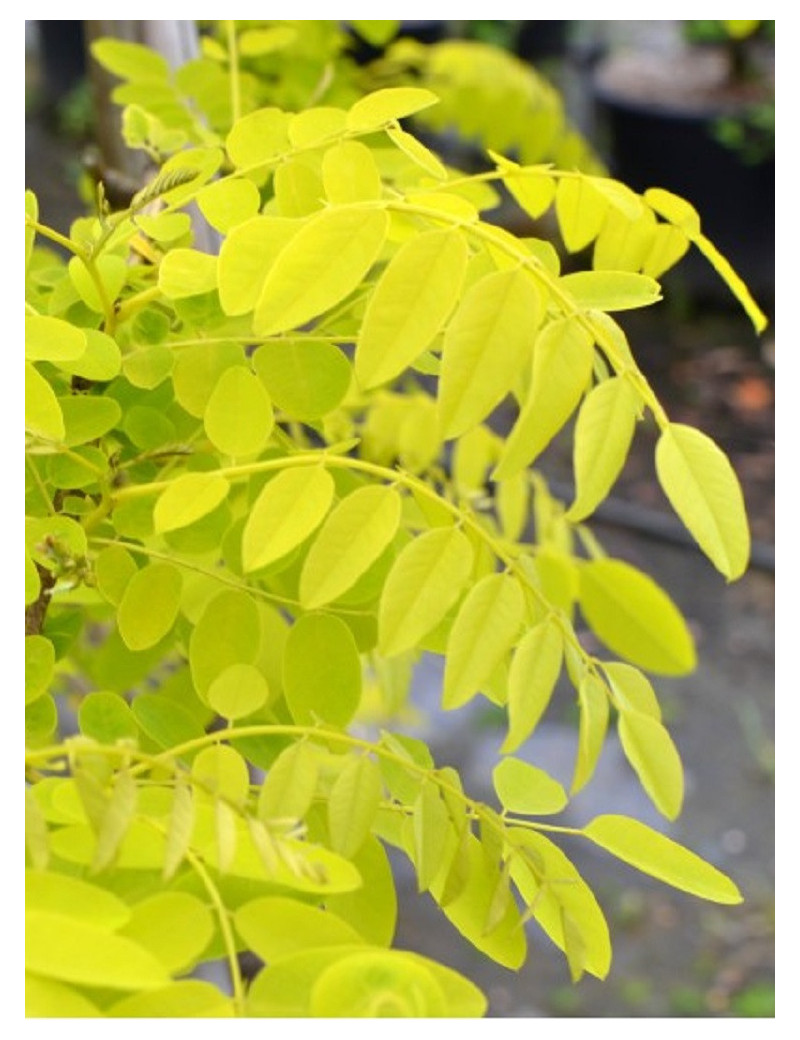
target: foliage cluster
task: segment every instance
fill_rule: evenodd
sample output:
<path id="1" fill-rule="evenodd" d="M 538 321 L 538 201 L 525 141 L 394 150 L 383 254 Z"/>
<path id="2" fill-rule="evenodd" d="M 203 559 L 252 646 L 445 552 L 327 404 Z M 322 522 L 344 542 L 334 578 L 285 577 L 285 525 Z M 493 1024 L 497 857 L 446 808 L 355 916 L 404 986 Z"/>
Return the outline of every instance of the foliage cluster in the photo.
<path id="1" fill-rule="evenodd" d="M 124 136 L 158 167 L 127 209 L 111 212 L 100 190 L 97 209 L 63 236 L 39 222 L 35 195 L 26 193 L 26 950 L 28 1014 L 39 1016 L 479 1016 L 487 1002 L 472 982 L 421 954 L 392 947 L 398 906 L 386 847 L 405 855 L 445 918 L 484 955 L 514 970 L 526 960 L 531 920 L 564 953 L 570 977 L 607 976 L 612 950 L 602 907 L 557 840 L 571 834 L 696 897 L 731 904 L 742 898 L 731 879 L 662 833 L 623 815 L 602 815 L 577 828 L 551 821 L 590 780 L 611 724 L 646 793 L 668 821 L 682 809 L 683 770 L 648 674 L 684 675 L 695 666 L 695 644 L 677 607 L 646 573 L 606 554 L 585 523 L 616 481 L 640 420 L 658 424 L 657 474 L 666 495 L 715 567 L 730 581 L 746 569 L 750 542 L 739 484 L 725 456 L 704 433 L 670 421 L 641 371 L 614 313 L 656 304 L 660 278 L 693 244 L 712 261 L 759 328 L 764 318 L 687 203 L 657 187 L 640 195 L 596 173 L 550 164 L 558 134 L 539 155 L 489 152 L 489 170 L 473 175 L 454 170 L 407 129 L 409 118 L 431 126 L 457 92 L 453 78 L 433 92 L 437 54 L 415 59 L 416 82 L 357 92 L 354 67 L 329 62 L 337 23 L 237 23 L 207 35 L 204 57 L 173 74 L 158 53 L 110 39 L 95 46 L 94 57 L 121 78 Z M 488 805 L 470 797 L 453 765 L 435 763 L 425 742 L 403 733 L 402 715 L 414 671 L 425 653 L 444 658 L 443 708 L 454 711 L 481 695 L 505 711 L 508 726 Z M 560 676 L 573 690 L 580 717 L 570 791 L 525 758 L 524 745 L 546 711 Z M 566 254 L 591 254 L 588 269 L 563 273 L 560 253 L 548 238 L 514 236 L 488 220 L 503 191 L 532 220 L 551 212 Z M 575 415 L 575 499 L 557 501 L 531 464 Z M 228 990 L 191 976 L 197 965 L 222 958 L 229 968 Z M 218 254 L 197 249 L 194 231 L 202 218 L 221 236 Z M 493 421 L 501 404 L 518 412 L 507 435 Z M 579 619 L 605 648 L 601 657 L 580 642 Z M 461 98 L 476 134 L 486 109 Z M 261 965 L 251 976 L 241 968 L 245 950 Z"/>

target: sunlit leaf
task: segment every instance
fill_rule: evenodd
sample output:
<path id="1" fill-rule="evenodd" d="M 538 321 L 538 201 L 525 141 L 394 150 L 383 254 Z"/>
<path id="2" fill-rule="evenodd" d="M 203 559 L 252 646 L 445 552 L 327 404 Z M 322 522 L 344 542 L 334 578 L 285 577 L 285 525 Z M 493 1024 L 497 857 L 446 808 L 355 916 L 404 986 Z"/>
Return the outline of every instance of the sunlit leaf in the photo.
<path id="1" fill-rule="evenodd" d="M 508 757 L 502 759 L 492 772 L 493 784 L 504 810 L 511 812 L 536 815 L 560 812 L 567 805 L 567 796 L 562 786 L 541 769 L 519 759 Z"/>
<path id="2" fill-rule="evenodd" d="M 356 349 L 355 372 L 360 384 L 367 388 L 386 382 L 404 370 L 430 345 L 456 304 L 466 268 L 468 251 L 464 236 L 452 229 L 426 232 L 406 242 L 393 257 L 377 284 L 366 310 Z"/>
<path id="3" fill-rule="evenodd" d="M 370 830 L 382 796 L 382 784 L 380 772 L 376 763 L 366 755 L 350 756 L 333 785 L 328 802 L 328 820 L 332 849 L 347 858 L 354 856 L 363 844 Z"/>
<path id="4" fill-rule="evenodd" d="M 691 672 L 696 664 L 694 642 L 688 627 L 679 610 L 665 592 L 649 577 L 623 561 L 611 559 L 598 559 L 584 562 L 580 568 L 580 600 L 581 610 L 594 633 L 613 651 L 628 659 L 631 663 L 660 674 L 679 675 Z"/>
<path id="5" fill-rule="evenodd" d="M 322 466 L 290 468 L 279 474 L 265 485 L 252 507 L 243 532 L 242 557 L 245 571 L 256 570 L 285 555 L 303 541 L 321 524 L 332 503 L 335 487 L 331 475 Z"/>
<path id="6" fill-rule="evenodd" d="M 438 402 L 442 434 L 446 439 L 459 436 L 483 420 L 511 389 L 527 358 L 531 355 L 537 330 L 543 316 L 542 300 L 536 285 L 524 270 L 514 269 L 488 275 L 476 283 L 466 292 L 445 332 Z"/>
<path id="7" fill-rule="evenodd" d="M 402 502 L 397 492 L 389 486 L 366 486 L 349 495 L 329 514 L 311 546 L 300 576 L 300 600 L 305 608 L 313 610 L 336 599 L 353 586 L 358 579 L 380 555 L 395 535 L 400 522 Z"/>
<path id="8" fill-rule="evenodd" d="M 184 473 L 169 483 L 156 502 L 153 515 L 155 531 L 161 533 L 186 527 L 214 510 L 227 496 L 229 485 L 227 479 L 213 472 L 202 473 Z"/>
<path id="9" fill-rule="evenodd" d="M 339 302 L 356 288 L 377 258 L 387 231 L 388 218 L 385 212 L 373 208 L 343 207 L 323 211 L 312 217 L 279 253 L 267 274 L 255 308 L 254 327 L 257 334 L 265 336 L 298 328 Z M 330 256 L 336 256 L 336 263 L 331 265 Z"/>
<path id="10" fill-rule="evenodd" d="M 582 830 L 582 834 L 593 842 L 637 869 L 681 890 L 711 901 L 726 904 L 736 904 L 742 901 L 738 888 L 725 874 L 676 842 L 639 821 L 618 815 L 604 815 L 595 818 Z"/>
<path id="11" fill-rule="evenodd" d="M 401 551 L 388 575 L 381 598 L 379 610 L 379 643 L 382 653 L 390 656 L 411 648 L 441 620 L 455 601 L 468 578 L 473 564 L 473 550 L 467 537 L 455 527 L 433 529 L 418 537 Z"/>
<path id="12" fill-rule="evenodd" d="M 338 726 L 345 726 L 355 714 L 361 699 L 361 665 L 357 646 L 348 626 L 339 618 L 323 613 L 305 614 L 292 626 L 286 644 L 283 669 L 284 693 L 290 711 L 297 724 L 307 725 L 322 720 Z"/>
<path id="13" fill-rule="evenodd" d="M 154 646 L 170 631 L 178 614 L 182 581 L 181 573 L 174 565 L 155 561 L 134 574 L 127 583 L 117 610 L 117 622 L 120 634 L 129 650 L 139 651 Z"/>
<path id="14" fill-rule="evenodd" d="M 505 753 L 516 750 L 534 730 L 548 705 L 562 667 L 563 651 L 563 641 L 561 632 L 555 623 L 545 620 L 530 630 L 521 641 L 514 652 L 509 673 L 508 692 L 509 730 L 501 749 Z"/>
<path id="15" fill-rule="evenodd" d="M 522 591 L 518 581 L 509 575 L 493 574 L 485 577 L 471 589 L 460 608 L 452 627 L 447 646 L 442 703 L 445 710 L 461 706 L 474 696 L 493 673 L 515 640 L 523 620 L 524 602 Z"/>
<path id="16" fill-rule="evenodd" d="M 629 710 L 621 710 L 618 722 L 618 732 L 625 755 L 654 804 L 667 819 L 674 820 L 679 814 L 683 803 L 684 785 L 683 768 L 679 754 L 667 730 L 658 719 L 651 715 Z"/>
<path id="17" fill-rule="evenodd" d="M 741 487 L 734 471 L 724 454 L 711 439 L 698 430 L 681 424 L 669 424 L 662 432 L 656 447 L 656 469 L 660 483 L 672 505 L 703 551 L 722 574 L 730 581 L 740 577 L 749 562 L 750 536 Z"/>
<path id="18" fill-rule="evenodd" d="M 574 522 L 588 517 L 604 499 L 619 475 L 625 462 L 633 436 L 637 417 L 637 396 L 631 384 L 624 378 L 612 377 L 593 388 L 583 401 L 577 416 L 574 444 L 574 464 L 576 487 L 575 499 L 567 512 L 567 517 Z"/>

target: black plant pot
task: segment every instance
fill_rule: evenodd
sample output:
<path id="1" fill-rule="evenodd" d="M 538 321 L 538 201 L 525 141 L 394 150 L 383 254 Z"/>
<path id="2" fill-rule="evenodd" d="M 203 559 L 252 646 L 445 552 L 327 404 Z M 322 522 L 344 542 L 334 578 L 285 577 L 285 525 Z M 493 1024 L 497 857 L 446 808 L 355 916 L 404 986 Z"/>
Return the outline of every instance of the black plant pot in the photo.
<path id="1" fill-rule="evenodd" d="M 719 113 L 710 111 L 687 112 L 635 101 L 595 85 L 594 89 L 595 115 L 599 138 L 605 143 L 611 174 L 638 191 L 660 186 L 683 197 L 698 209 L 704 233 L 728 259 L 763 304 L 769 305 L 774 293 L 775 245 L 775 158 L 751 166 L 743 162 L 734 151 L 713 138 L 713 128 Z M 695 296 L 717 295 L 726 291 L 706 261 L 693 252 L 681 265 L 690 291 Z"/>

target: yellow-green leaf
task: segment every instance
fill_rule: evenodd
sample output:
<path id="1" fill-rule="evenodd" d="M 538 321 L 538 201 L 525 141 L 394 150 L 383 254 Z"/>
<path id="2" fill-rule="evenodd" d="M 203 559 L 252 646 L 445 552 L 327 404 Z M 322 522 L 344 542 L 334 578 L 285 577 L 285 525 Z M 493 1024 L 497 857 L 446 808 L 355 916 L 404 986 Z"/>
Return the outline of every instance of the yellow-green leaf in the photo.
<path id="1" fill-rule="evenodd" d="M 86 330 L 79 328 L 60 318 L 39 315 L 25 314 L 25 356 L 28 361 L 50 361 L 57 364 L 76 360 L 84 355 L 87 348 Z"/>
<path id="2" fill-rule="evenodd" d="M 681 845 L 637 820 L 617 815 L 603 815 L 592 820 L 581 832 L 584 836 L 613 855 L 639 870 L 681 890 L 707 900 L 724 904 L 739 904 L 742 898 L 737 886 L 722 872 Z"/>
<path id="3" fill-rule="evenodd" d="M 676 512 L 715 567 L 729 580 L 737 579 L 746 570 L 750 551 L 750 535 L 741 487 L 734 471 L 725 455 L 709 437 L 694 428 L 680 424 L 670 424 L 662 432 L 656 447 L 656 471 L 662 487 Z"/>
<path id="4" fill-rule="evenodd" d="M 318 419 L 337 408 L 344 398 L 350 386 L 352 371 L 347 357 L 334 343 L 318 340 L 283 339 L 258 346 L 252 358 L 254 369 L 266 388 L 275 406 L 285 412 L 288 417 L 302 421 Z"/>
<path id="5" fill-rule="evenodd" d="M 260 194 L 255 184 L 251 181 L 243 178 L 229 179 L 213 182 L 201 189 L 197 197 L 197 203 L 201 211 L 210 224 L 217 230 L 227 234 L 230 230 L 257 215 L 261 204 Z"/>
<path id="6" fill-rule="evenodd" d="M 263 108 L 249 113 L 236 121 L 227 137 L 226 146 L 229 157 L 235 166 L 241 168 L 257 167 L 280 155 L 288 146 L 288 135 L 287 131 L 290 115 L 277 108 Z"/>
<path id="7" fill-rule="evenodd" d="M 604 683 L 595 675 L 588 673 L 582 677 L 578 687 L 578 697 L 580 708 L 580 716 L 577 755 L 570 793 L 575 794 L 587 783 L 593 774 L 603 746 L 607 729 L 609 716 L 609 704 L 607 691 Z"/>
<path id="8" fill-rule="evenodd" d="M 29 361 L 25 363 L 25 427 L 32 435 L 53 441 L 61 441 L 65 434 L 64 422 L 59 401 L 49 383 Z"/>
<path id="9" fill-rule="evenodd" d="M 573 318 L 559 318 L 546 325 L 536 339 L 533 354 L 533 376 L 529 393 L 521 412 L 505 444 L 493 476 L 497 480 L 509 479 L 531 463 L 565 424 L 576 407 L 590 380 L 594 353 L 593 339 L 590 333 Z"/>
<path id="10" fill-rule="evenodd" d="M 643 260 L 641 269 L 643 273 L 657 279 L 681 260 L 688 250 L 690 243 L 685 233 L 678 228 L 667 224 L 657 224 L 652 233 L 650 247 Z"/>
<path id="11" fill-rule="evenodd" d="M 81 330 L 84 334 L 86 341 L 86 351 L 74 360 L 66 360 L 59 363 L 61 370 L 72 375 L 77 375 L 91 381 L 106 382 L 118 375 L 122 366 L 122 359 L 119 347 L 112 337 L 98 330 L 87 329 Z"/>
<path id="12" fill-rule="evenodd" d="M 612 952 L 608 927 L 602 911 L 593 893 L 573 864 L 557 845 L 543 835 L 529 829 L 511 828 L 510 833 L 515 845 L 530 852 L 532 860 L 539 867 L 535 871 L 518 856 L 513 857 L 511 869 L 512 877 L 528 907 L 527 916 L 532 915 L 559 949 L 566 951 L 569 939 L 564 933 L 564 910 L 578 927 L 585 954 L 582 968 L 601 979 L 607 976 L 611 963 Z"/>
<path id="13" fill-rule="evenodd" d="M 182 576 L 178 568 L 168 563 L 154 562 L 133 574 L 124 590 L 117 612 L 117 622 L 120 634 L 128 649 L 138 651 L 154 646 L 169 632 L 177 616 L 182 585 Z"/>
<path id="14" fill-rule="evenodd" d="M 120 932 L 154 955 L 171 974 L 181 974 L 195 965 L 210 942 L 215 930 L 215 922 L 209 909 L 203 901 L 186 892 L 158 892 L 136 903 L 130 920 Z"/>
<path id="15" fill-rule="evenodd" d="M 121 843 L 125 837 L 136 812 L 138 790 L 135 781 L 128 771 L 120 771 L 117 775 L 101 821 L 97 836 L 97 842 L 91 867 L 92 873 L 100 872 L 113 863 Z"/>
<path id="16" fill-rule="evenodd" d="M 620 712 L 631 711 L 648 715 L 658 721 L 661 721 L 661 710 L 653 687 L 645 675 L 636 668 L 622 662 L 603 662 L 603 669 L 614 693 L 614 702 L 618 707 Z"/>
<path id="17" fill-rule="evenodd" d="M 344 207 L 325 210 L 312 217 L 278 254 L 267 275 L 255 309 L 254 328 L 257 335 L 267 336 L 299 327 L 338 303 L 357 287 L 379 255 L 388 227 L 388 216 L 384 211 L 370 208 Z"/>
<path id="18" fill-rule="evenodd" d="M 494 769 L 492 774 L 493 784 L 504 810 L 510 812 L 536 815 L 558 813 L 567 805 L 567 796 L 562 785 L 548 775 L 545 771 L 526 762 L 512 757 L 507 757 L 502 759 Z"/>
<path id="19" fill-rule="evenodd" d="M 542 216 L 550 206 L 555 198 L 557 181 L 552 177 L 546 169 L 531 168 L 512 172 L 503 178 L 503 182 L 522 209 L 535 220 Z"/>
<path id="20" fill-rule="evenodd" d="M 701 221 L 696 209 L 688 202 L 675 194 L 660 188 L 649 188 L 643 193 L 644 202 L 651 207 L 654 212 L 680 229 L 691 238 L 701 232 Z"/>
<path id="21" fill-rule="evenodd" d="M 541 294 L 529 275 L 522 268 L 494 272 L 474 284 L 465 294 L 445 332 L 438 400 L 441 431 L 445 438 L 457 437 L 484 419 L 512 388 L 531 353 L 544 310 Z"/>
<path id="22" fill-rule="evenodd" d="M 120 78 L 140 82 L 156 83 L 165 81 L 169 75 L 169 65 L 161 53 L 142 44 L 109 38 L 105 38 L 91 42 L 91 55 L 107 69 Z"/>
<path id="23" fill-rule="evenodd" d="M 559 180 L 555 195 L 555 209 L 560 231 L 568 252 L 577 252 L 593 241 L 602 228 L 609 206 L 608 199 L 594 186 L 594 181 L 579 175 L 574 177 L 565 177 Z"/>
<path id="24" fill-rule="evenodd" d="M 277 896 L 271 896 L 250 900 L 237 909 L 234 916 L 236 930 L 250 949 L 267 963 L 305 949 L 335 946 L 362 946 L 364 941 L 353 927 L 330 911 L 295 900 Z"/>
<path id="25" fill-rule="evenodd" d="M 59 914 L 40 911 L 30 911 L 26 914 L 25 947 L 26 968 L 37 975 L 82 985 L 127 990 L 146 990 L 167 984 L 170 980 L 166 969 L 151 953 L 130 939 L 110 932 L 94 924 Z"/>
<path id="26" fill-rule="evenodd" d="M 207 692 L 208 704 L 223 718 L 234 720 L 251 714 L 268 702 L 270 693 L 267 681 L 261 672 L 253 665 L 245 663 L 235 663 L 226 668 L 212 681 Z"/>
<path id="27" fill-rule="evenodd" d="M 273 178 L 274 198 L 273 207 L 275 211 L 288 218 L 304 218 L 319 212 L 324 208 L 325 198 L 325 191 L 318 164 L 313 157 L 301 155 L 283 162 L 278 168 Z"/>
<path id="28" fill-rule="evenodd" d="M 322 163 L 322 178 L 326 196 L 332 204 L 343 204 L 380 199 L 382 194 L 382 184 L 380 172 L 370 149 L 361 142 L 351 140 L 338 143 L 325 152 Z"/>
<path id="29" fill-rule="evenodd" d="M 497 886 L 498 869 L 490 863 L 480 842 L 466 830 L 464 835 L 466 854 L 464 869 L 465 882 L 457 895 L 446 905 L 442 905 L 444 887 L 447 880 L 447 869 L 440 872 L 431 888 L 432 894 L 442 906 L 444 914 L 469 942 L 488 957 L 507 968 L 517 969 L 524 963 L 527 947 L 525 931 L 520 925 L 520 916 L 512 899 L 507 900 L 503 915 L 496 927 L 487 933 L 484 927 Z"/>
<path id="30" fill-rule="evenodd" d="M 495 671 L 514 642 L 522 622 L 524 610 L 524 598 L 518 581 L 507 574 L 490 574 L 480 580 L 469 592 L 459 610 L 449 635 L 446 652 L 442 706 L 446 709 L 455 709 L 470 700 Z"/>
<path id="31" fill-rule="evenodd" d="M 583 310 L 618 311 L 638 308 L 651 305 L 662 299 L 660 284 L 646 275 L 628 271 L 579 271 L 560 277 L 559 288 L 567 292 L 578 307 Z"/>
<path id="32" fill-rule="evenodd" d="M 138 568 L 134 559 L 127 550 L 118 545 L 111 545 L 101 550 L 95 561 L 95 577 L 96 585 L 102 596 L 114 605 L 118 605 L 129 581 Z"/>
<path id="33" fill-rule="evenodd" d="M 639 778 L 643 787 L 657 808 L 667 819 L 674 820 L 680 813 L 683 801 L 684 787 L 683 768 L 679 754 L 667 730 L 660 721 L 651 715 L 621 708 L 618 721 L 618 730 L 620 741 L 626 757 Z"/>
<path id="34" fill-rule="evenodd" d="M 447 176 L 447 170 L 438 157 L 416 138 L 399 127 L 389 126 L 386 131 L 387 135 L 398 148 L 402 151 L 414 162 L 429 174 L 440 180 L 445 180 Z"/>
<path id="35" fill-rule="evenodd" d="M 230 316 L 246 314 L 255 308 L 268 272 L 282 250 L 298 231 L 302 224 L 299 220 L 269 215 L 255 217 L 235 227 L 226 237 L 221 247 L 218 262 L 218 274 L 220 305 L 225 313 Z"/>
<path id="36" fill-rule="evenodd" d="M 102 254 L 93 261 L 94 277 L 81 257 L 72 257 L 68 265 L 70 279 L 82 300 L 90 309 L 99 314 L 105 313 L 118 297 L 125 282 L 128 271 L 128 265 L 123 257 L 112 254 Z"/>
<path id="37" fill-rule="evenodd" d="M 40 634 L 33 634 L 25 637 L 25 671 L 24 675 L 25 693 L 25 705 L 29 704 L 46 692 L 53 674 L 55 662 L 55 649 L 51 640 Z"/>
<path id="38" fill-rule="evenodd" d="M 258 569 L 283 556 L 302 542 L 322 523 L 332 503 L 335 489 L 334 481 L 325 468 L 319 467 L 296 467 L 283 471 L 265 485 L 252 507 L 244 528 L 242 542 L 242 557 L 244 570 L 248 572 Z"/>
<path id="39" fill-rule="evenodd" d="M 693 638 L 681 613 L 665 592 L 649 577 L 629 564 L 613 559 L 597 559 L 584 562 L 579 569 L 581 610 L 594 633 L 609 649 L 642 668 L 664 675 L 682 675 L 691 672 L 697 663 Z"/>
<path id="40" fill-rule="evenodd" d="M 253 664 L 257 660 L 261 641 L 261 621 L 258 607 L 252 596 L 243 590 L 229 589 L 218 593 L 206 606 L 194 627 L 189 642 L 189 661 L 193 683 L 201 698 L 206 698 L 211 684 L 227 667 L 238 663 Z"/>
<path id="41" fill-rule="evenodd" d="M 76 446 L 97 439 L 119 424 L 122 414 L 120 406 L 114 398 L 89 395 L 73 395 L 58 398 L 65 426 L 64 441 L 68 446 Z"/>
<path id="42" fill-rule="evenodd" d="M 305 609 L 313 610 L 335 600 L 354 585 L 358 579 L 380 555 L 397 532 L 401 516 L 402 500 L 394 489 L 382 486 L 369 486 L 360 488 L 342 500 L 327 518 L 309 550 L 300 577 L 300 599 Z"/>
<path id="43" fill-rule="evenodd" d="M 331 106 L 317 106 L 292 114 L 289 125 L 289 139 L 294 147 L 299 149 L 342 137 L 346 131 L 346 110 Z"/>
<path id="44" fill-rule="evenodd" d="M 165 840 L 163 863 L 163 877 L 165 881 L 172 878 L 182 863 L 190 847 L 194 821 L 194 800 L 192 790 L 187 782 L 178 782 L 175 787 Z"/>
<path id="45" fill-rule="evenodd" d="M 266 821 L 275 818 L 302 820 L 312 802 L 316 789 L 319 772 L 319 758 L 317 748 L 305 741 L 298 741 L 283 750 L 271 765 L 260 791 L 257 808 L 259 820 Z"/>
<path id="46" fill-rule="evenodd" d="M 155 533 L 161 533 L 186 527 L 214 510 L 227 497 L 229 486 L 227 479 L 213 472 L 185 473 L 172 480 L 156 501 L 153 516 Z"/>
<path id="47" fill-rule="evenodd" d="M 575 499 L 567 512 L 567 518 L 574 523 L 588 517 L 605 498 L 616 480 L 625 463 L 635 430 L 639 401 L 635 391 L 627 379 L 613 376 L 593 388 L 585 398 L 578 412 L 575 429 L 573 459 L 576 487 Z"/>
<path id="48" fill-rule="evenodd" d="M 131 910 L 122 899 L 105 889 L 80 878 L 61 873 L 25 869 L 25 907 L 29 910 L 58 914 L 81 920 L 110 932 L 118 930 L 130 920 Z"/>
<path id="49" fill-rule="evenodd" d="M 563 651 L 563 642 L 560 628 L 553 622 L 545 619 L 528 632 L 515 650 L 509 671 L 508 696 L 509 730 L 501 749 L 505 753 L 516 750 L 534 730 L 548 705 L 562 667 Z"/>
<path id="50" fill-rule="evenodd" d="M 159 266 L 158 285 L 162 293 L 170 299 L 180 299 L 208 292 L 217 288 L 217 257 L 188 248 L 177 248 L 167 253 Z"/>
<path id="51" fill-rule="evenodd" d="M 641 213 L 633 219 L 612 206 L 609 210 L 602 229 L 595 242 L 592 259 L 593 270 L 622 271 L 637 272 L 641 270 L 655 243 L 657 224 L 651 210 L 641 207 Z"/>
<path id="52" fill-rule="evenodd" d="M 283 676 L 285 700 L 294 720 L 301 725 L 313 724 L 319 719 L 336 726 L 345 726 L 352 718 L 360 704 L 362 685 L 360 656 L 355 640 L 348 626 L 340 618 L 320 613 L 304 614 L 290 629 L 284 653 Z"/>
<path id="53" fill-rule="evenodd" d="M 439 99 L 433 92 L 424 88 L 412 87 L 390 87 L 377 90 L 361 98 L 352 105 L 347 114 L 347 129 L 355 131 L 368 131 L 376 129 L 401 118 L 408 116 L 438 103 Z"/>
<path id="54" fill-rule="evenodd" d="M 436 783 L 427 780 L 422 784 L 414 806 L 413 826 L 414 844 L 414 853 L 413 858 L 417 875 L 417 887 L 420 892 L 427 891 L 441 868 L 447 848 L 449 834 L 452 829 L 449 812 Z"/>
<path id="55" fill-rule="evenodd" d="M 261 380 L 248 368 L 236 365 L 226 369 L 220 377 L 208 401 L 203 418 L 205 430 L 213 445 L 224 454 L 241 457 L 257 454 L 266 446 L 274 425 L 274 417 L 270 398 Z"/>
<path id="56" fill-rule="evenodd" d="M 442 619 L 458 597 L 472 570 L 473 550 L 468 538 L 456 527 L 441 527 L 427 532 L 408 544 L 397 557 L 386 580 L 379 607 L 379 646 L 382 654 L 391 656 L 413 647 Z"/>
<path id="57" fill-rule="evenodd" d="M 348 858 L 355 856 L 368 836 L 380 803 L 382 792 L 382 783 L 380 771 L 376 763 L 367 756 L 362 755 L 349 758 L 333 785 L 328 802 L 328 822 L 332 850 Z"/>
<path id="58" fill-rule="evenodd" d="M 356 349 L 355 372 L 361 385 L 368 388 L 390 380 L 416 360 L 429 346 L 446 321 L 458 298 L 467 264 L 468 250 L 463 234 L 452 230 L 434 230 L 422 234 L 406 242 L 395 255 L 379 280 L 367 306 Z"/>
<path id="59" fill-rule="evenodd" d="M 116 1002 L 105 1012 L 108 1017 L 130 1019 L 162 1019 L 171 1018 L 188 1019 L 231 1018 L 235 1016 L 235 1010 L 231 999 L 223 994 L 218 987 L 209 982 L 189 978 L 180 980 L 158 989 L 129 995 Z"/>

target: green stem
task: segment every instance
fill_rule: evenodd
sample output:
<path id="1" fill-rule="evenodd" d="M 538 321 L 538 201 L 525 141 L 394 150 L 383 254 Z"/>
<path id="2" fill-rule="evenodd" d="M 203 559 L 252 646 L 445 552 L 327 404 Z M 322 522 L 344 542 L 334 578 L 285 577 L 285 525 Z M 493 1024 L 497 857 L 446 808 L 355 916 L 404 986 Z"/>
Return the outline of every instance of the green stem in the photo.
<path id="1" fill-rule="evenodd" d="M 81 249 L 67 237 L 47 226 L 42 224 L 26 215 L 25 221 L 27 226 L 32 228 L 39 234 L 58 244 L 68 251 L 84 260 L 84 255 Z"/>
<path id="2" fill-rule="evenodd" d="M 148 303 L 162 296 L 161 289 L 157 286 L 153 286 L 134 295 L 121 302 L 117 310 L 117 320 L 120 324 L 129 318 Z"/>
<path id="3" fill-rule="evenodd" d="M 324 451 L 305 453 L 218 469 L 216 473 L 231 481 L 266 472 L 315 465 L 364 472 L 382 481 L 400 485 L 419 495 L 427 498 L 450 513 L 455 520 L 482 540 L 498 559 L 530 592 L 547 612 L 552 614 L 565 639 L 572 644 L 588 668 L 593 668 L 593 661 L 580 644 L 571 628 L 561 615 L 553 612 L 550 604 L 540 590 L 532 583 L 519 563 L 495 537 L 465 509 L 445 498 L 425 482 L 403 471 L 382 466 L 365 460 L 328 454 Z M 170 481 L 158 481 L 122 488 L 114 494 L 117 502 L 159 493 L 170 485 Z"/>
<path id="4" fill-rule="evenodd" d="M 96 546 L 119 546 L 130 552 L 146 556 L 149 559 L 164 561 L 211 579 L 229 587 L 240 590 L 287 608 L 298 611 L 303 607 L 299 602 L 225 575 L 218 570 L 208 570 L 199 565 L 177 557 L 172 553 L 161 552 L 121 538 L 91 537 L 91 543 Z M 337 612 L 356 617 L 364 617 L 368 612 L 354 608 L 337 607 Z"/>
<path id="5" fill-rule="evenodd" d="M 219 890 L 199 857 L 187 848 L 186 858 L 201 880 L 215 908 L 226 952 L 233 994 L 232 998 L 237 1015 L 242 1018 L 245 1013 L 245 997 L 243 980 L 239 963 L 234 936 L 228 911 L 223 901 Z"/>

